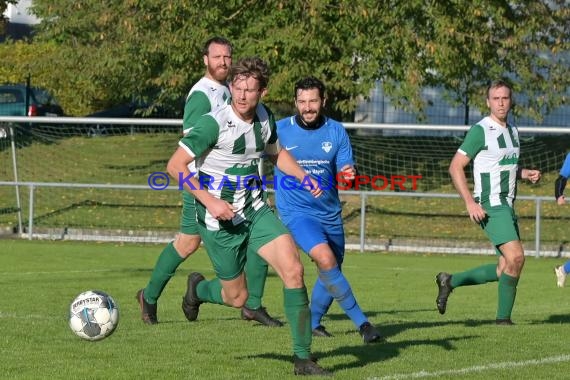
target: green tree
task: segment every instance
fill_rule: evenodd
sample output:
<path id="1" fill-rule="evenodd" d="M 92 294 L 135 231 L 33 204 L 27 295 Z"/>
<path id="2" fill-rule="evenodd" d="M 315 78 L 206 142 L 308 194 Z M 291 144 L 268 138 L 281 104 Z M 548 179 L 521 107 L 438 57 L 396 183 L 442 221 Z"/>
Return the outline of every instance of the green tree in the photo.
<path id="1" fill-rule="evenodd" d="M 557 106 L 568 103 L 568 60 L 570 7 L 565 0 L 475 0 L 468 2 L 457 0 L 436 1 L 414 0 L 402 1 L 374 0 L 254 0 L 171 2 L 140 0 L 81 2 L 70 0 L 35 0 L 33 9 L 43 20 L 34 43 L 54 43 L 59 47 L 46 56 L 36 58 L 64 67 L 64 75 L 70 101 L 80 102 L 86 106 L 72 109 L 96 108 L 137 97 L 156 100 L 156 104 L 180 111 L 182 100 L 190 87 L 203 73 L 201 49 L 204 40 L 215 34 L 226 36 L 234 42 L 236 57 L 256 54 L 269 61 L 273 73 L 267 100 L 275 104 L 291 104 L 293 83 L 302 76 L 314 75 L 323 79 L 328 87 L 332 113 L 349 121 L 359 99 L 366 98 L 377 83 L 381 83 L 385 92 L 401 108 L 415 112 L 421 121 L 426 105 L 420 91 L 427 86 L 438 86 L 446 90 L 446 98 L 457 104 L 466 103 L 484 110 L 484 91 L 489 80 L 499 77 L 509 77 L 522 102 L 515 112 L 537 118 Z"/>

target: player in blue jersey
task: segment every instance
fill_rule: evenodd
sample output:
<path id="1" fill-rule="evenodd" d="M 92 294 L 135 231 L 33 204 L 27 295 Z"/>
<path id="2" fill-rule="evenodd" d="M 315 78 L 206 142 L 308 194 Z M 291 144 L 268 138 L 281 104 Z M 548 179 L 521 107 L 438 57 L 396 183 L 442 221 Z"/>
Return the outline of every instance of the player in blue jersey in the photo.
<path id="1" fill-rule="evenodd" d="M 288 178 L 279 168 L 275 168 L 276 206 L 282 220 L 291 232 L 296 242 L 310 257 L 316 263 L 318 270 L 318 278 L 313 289 L 310 303 L 312 332 L 314 336 L 332 336 L 321 323 L 334 298 L 356 326 L 366 343 L 376 342 L 382 339 L 378 331 L 368 320 L 360 308 L 354 296 L 350 285 L 341 270 L 344 257 L 345 243 L 340 201 L 337 186 L 337 176 L 342 176 L 344 181 L 353 179 L 356 173 L 350 140 L 342 124 L 325 116 L 323 110 L 325 103 L 325 86 L 321 81 L 313 77 L 307 77 L 296 82 L 294 96 L 297 114 L 281 120 L 277 123 L 277 131 L 281 144 L 310 175 L 319 179 L 321 187 L 325 190 L 320 198 L 315 198 L 308 192 L 298 187 L 287 184 Z"/>
<path id="2" fill-rule="evenodd" d="M 560 175 L 555 182 L 555 198 L 558 205 L 563 205 L 566 203 L 565 200 L 564 192 L 568 179 L 570 176 L 570 153 L 568 153 L 566 157 L 562 167 L 560 171 Z M 570 273 L 570 260 L 563 265 L 555 266 L 555 273 L 558 287 L 564 287 L 566 279 L 567 274 Z"/>

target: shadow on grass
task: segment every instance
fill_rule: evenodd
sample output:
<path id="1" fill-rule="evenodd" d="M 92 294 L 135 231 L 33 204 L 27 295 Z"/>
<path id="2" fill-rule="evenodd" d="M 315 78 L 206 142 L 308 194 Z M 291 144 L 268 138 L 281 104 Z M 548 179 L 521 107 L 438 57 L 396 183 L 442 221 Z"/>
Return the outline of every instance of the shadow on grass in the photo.
<path id="1" fill-rule="evenodd" d="M 342 346 L 328 352 L 324 355 L 319 355 L 319 353 L 315 353 L 316 358 L 340 356 L 345 357 L 349 355 L 354 358 L 349 362 L 331 367 L 324 366 L 326 369 L 334 372 L 340 370 L 344 370 L 356 368 L 360 368 L 370 363 L 384 361 L 398 356 L 400 351 L 412 346 L 436 346 L 441 347 L 447 350 L 453 350 L 453 341 L 465 341 L 463 340 L 478 338 L 478 336 L 472 335 L 468 335 L 450 338 L 436 339 L 426 339 L 402 341 L 393 343 L 389 341 L 370 345 L 359 344 L 354 346 Z M 285 355 L 269 353 L 263 353 L 258 355 L 249 355 L 242 358 L 258 358 L 287 361 L 292 363 L 292 355 Z"/>
<path id="2" fill-rule="evenodd" d="M 557 324 L 570 323 L 570 314 L 562 314 L 558 315 L 551 315 L 546 318 L 547 319 L 541 320 L 535 320 L 529 323 L 529 324 L 533 325 L 538 324 L 543 324 L 547 323 L 552 324 Z"/>
<path id="3" fill-rule="evenodd" d="M 386 312 L 367 312 L 366 314 L 374 325 L 379 329 L 381 334 L 386 338 L 398 335 L 402 332 L 413 329 L 421 329 L 445 326 L 458 325 L 466 327 L 476 327 L 488 325 L 495 325 L 495 319 L 486 319 L 476 320 L 472 319 L 460 320 L 449 320 L 422 322 L 416 321 L 400 323 L 387 324 L 375 321 L 373 317 L 389 314 L 395 314 L 402 313 L 402 311 L 388 311 Z M 348 317 L 344 314 L 327 314 L 327 319 L 338 320 L 348 320 Z M 406 312 L 426 312 L 435 311 L 435 309 L 419 309 L 415 310 L 406 310 Z M 355 329 L 349 329 L 342 332 L 342 334 L 351 335 L 355 333 Z"/>

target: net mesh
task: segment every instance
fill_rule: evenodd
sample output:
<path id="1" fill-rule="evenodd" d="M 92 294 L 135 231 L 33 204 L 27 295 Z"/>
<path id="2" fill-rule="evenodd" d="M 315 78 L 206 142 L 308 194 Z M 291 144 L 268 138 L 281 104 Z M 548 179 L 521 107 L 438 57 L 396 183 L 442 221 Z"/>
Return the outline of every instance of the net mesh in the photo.
<path id="1" fill-rule="evenodd" d="M 171 239 L 178 229 L 182 198 L 177 190 L 154 191 L 148 185 L 149 176 L 155 172 L 164 172 L 168 159 L 177 147 L 180 127 L 164 126 L 105 126 L 11 125 L 2 124 L 0 128 L 0 181 L 15 181 L 16 172 L 18 181 L 39 183 L 33 192 L 33 209 L 30 209 L 30 188 L 26 186 L 0 186 L 0 231 L 11 234 L 21 226 L 27 232 L 33 217 L 33 233 L 55 238 L 106 239 L 158 242 Z M 483 234 L 468 220 L 462 201 L 456 197 L 447 172 L 449 162 L 462 140 L 464 132 L 454 134 L 433 132 L 426 135 L 397 134 L 392 131 L 349 130 L 359 173 L 370 176 L 422 176 L 417 182 L 416 194 L 453 194 L 452 198 L 398 196 L 398 192 L 411 190 L 411 181 L 405 182 L 405 188 L 395 187 L 369 193 L 364 203 L 360 195 L 342 193 L 347 241 L 356 244 L 364 233 L 366 243 L 376 247 L 407 247 L 458 250 L 462 247 L 470 251 L 483 248 L 489 252 L 490 248 Z M 520 184 L 519 195 L 537 195 L 553 197 L 553 184 L 570 145 L 570 133 L 555 135 L 521 135 L 522 166 L 542 169 L 544 178 L 538 185 Z M 541 243 L 551 251 L 559 250 L 566 244 L 569 216 L 552 202 L 545 202 L 541 210 Z M 535 234 L 536 205 L 534 201 L 519 200 L 517 204 L 522 236 L 531 243 Z M 137 189 L 85 187 L 47 187 L 40 185 L 47 182 L 69 184 L 134 185 Z M 363 185 L 360 190 L 375 190 L 369 185 Z M 265 173 L 271 173 L 271 167 L 266 162 Z M 93 133 L 95 127 L 101 133 Z"/>

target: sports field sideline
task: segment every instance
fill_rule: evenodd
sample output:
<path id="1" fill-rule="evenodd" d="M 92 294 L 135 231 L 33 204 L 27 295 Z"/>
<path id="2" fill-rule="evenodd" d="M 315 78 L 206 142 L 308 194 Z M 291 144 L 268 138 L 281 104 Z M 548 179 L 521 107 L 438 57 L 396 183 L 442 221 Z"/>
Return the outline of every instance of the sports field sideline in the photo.
<path id="1" fill-rule="evenodd" d="M 110 379 L 293 379 L 288 328 L 269 328 L 240 320 L 238 310 L 214 305 L 203 305 L 197 323 L 187 322 L 180 308 L 181 297 L 185 290 L 186 275 L 198 270 L 210 279 L 213 275 L 206 254 L 200 251 L 183 264 L 164 292 L 159 304 L 159 326 L 143 325 L 134 295 L 145 284 L 162 246 L 154 245 L 0 240 L 0 344 L 2 379 L 67 379 L 71 378 Z M 385 343 L 366 346 L 340 308 L 334 304 L 323 322 L 335 338 L 313 338 L 313 350 L 323 367 L 333 371 L 336 379 L 407 379 L 428 378 L 451 379 L 566 379 L 570 370 L 570 347 L 565 338 L 570 335 L 570 288 L 557 288 L 552 268 L 563 259 L 528 257 L 520 283 L 513 318 L 515 326 L 494 325 L 497 296 L 496 284 L 458 289 L 450 296 L 447 313 L 439 316 L 435 306 L 436 288 L 433 276 L 443 270 L 451 272 L 495 260 L 488 256 L 428 255 L 371 253 L 347 253 L 344 270 L 364 311 L 387 339 Z M 74 335 L 66 324 L 69 302 L 79 293 L 88 289 L 102 289 L 114 297 L 120 308 L 120 324 L 112 336 L 98 342 L 83 341 Z M 280 280 L 270 271 L 263 303 L 278 319 L 285 320 Z M 307 286 L 311 289 L 315 276 L 314 265 L 305 260 Z"/>

